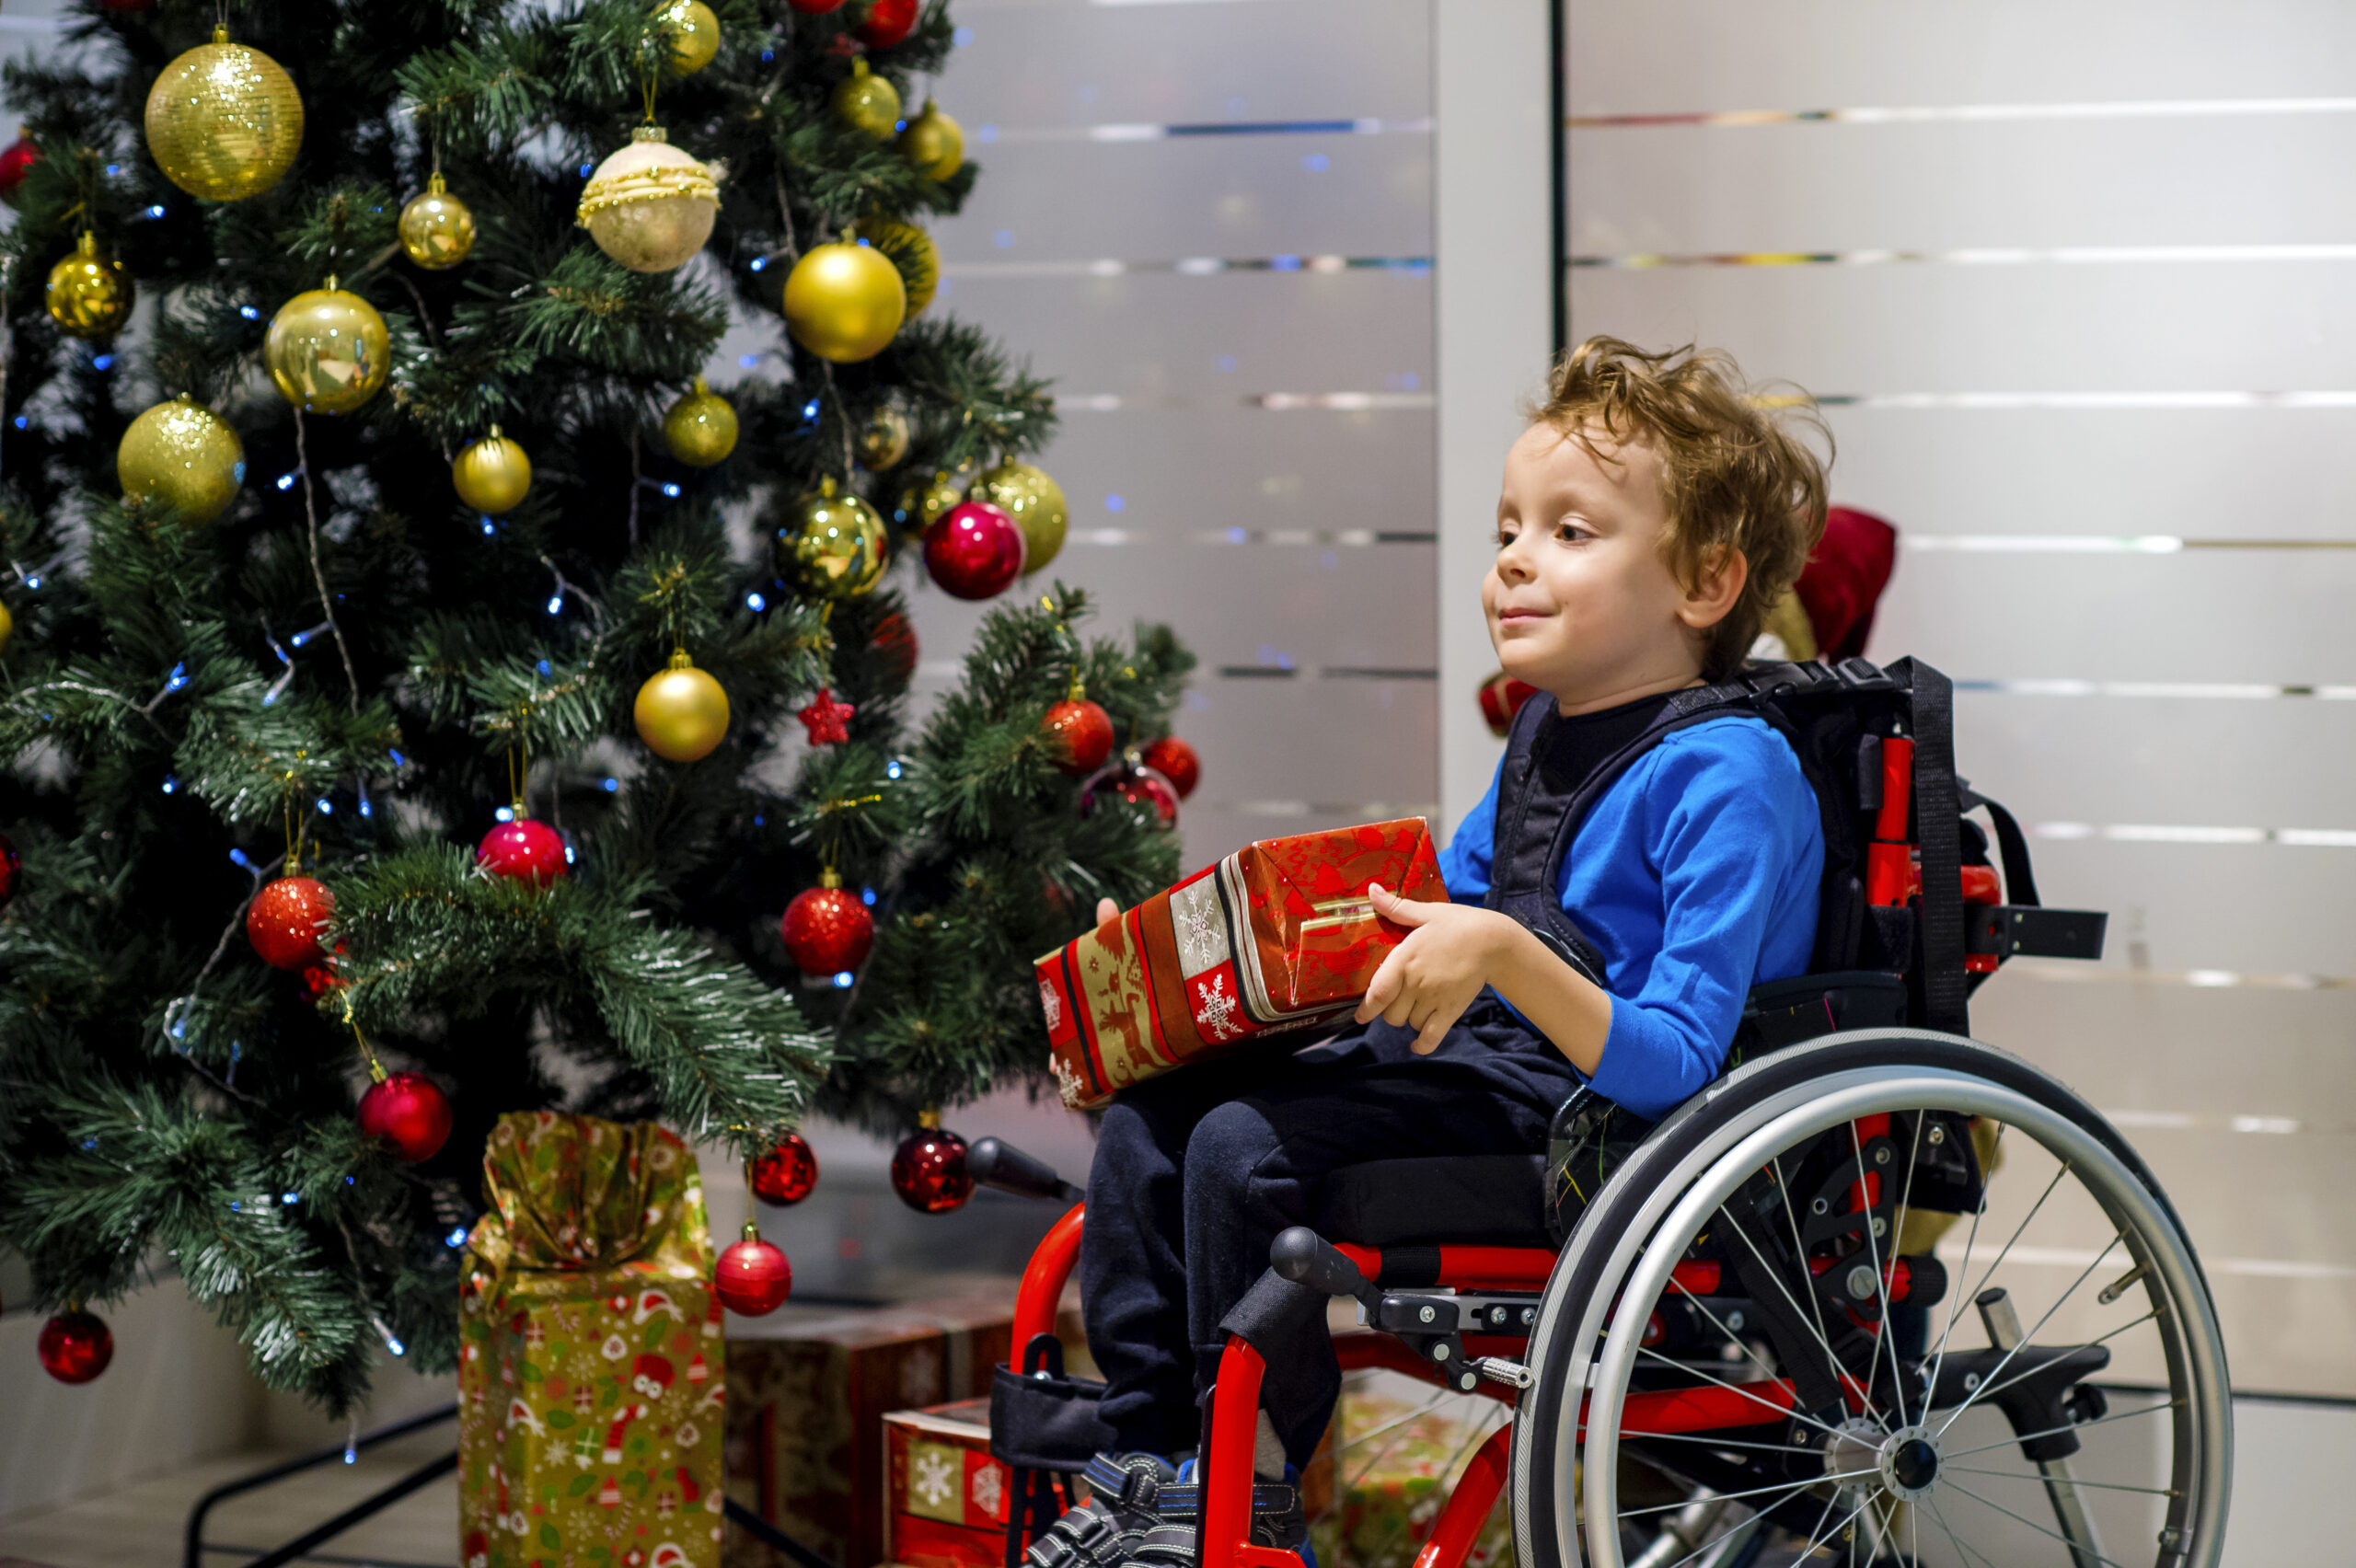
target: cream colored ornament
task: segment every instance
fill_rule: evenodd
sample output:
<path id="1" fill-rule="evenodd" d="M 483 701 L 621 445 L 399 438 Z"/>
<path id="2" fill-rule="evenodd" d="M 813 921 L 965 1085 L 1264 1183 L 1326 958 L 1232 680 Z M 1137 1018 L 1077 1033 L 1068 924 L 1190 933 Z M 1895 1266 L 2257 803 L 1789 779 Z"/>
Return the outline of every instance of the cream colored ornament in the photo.
<path id="1" fill-rule="evenodd" d="M 678 75 L 695 75 L 711 63 L 716 56 L 720 42 L 720 26 L 718 17 L 703 0 L 673 0 L 659 12 L 659 18 L 674 27 L 671 63 Z"/>
<path id="2" fill-rule="evenodd" d="M 445 270 L 457 265 L 468 256 L 476 237 L 476 220 L 465 202 L 448 193 L 444 176 L 437 170 L 431 175 L 428 189 L 405 205 L 397 226 L 402 248 L 413 264 L 430 270 Z"/>
<path id="3" fill-rule="evenodd" d="M 837 85 L 830 100 L 833 112 L 845 124 L 881 142 L 892 140 L 897 131 L 902 110 L 898 92 L 888 79 L 872 73 L 864 58 L 854 58 L 851 75 Z"/>
<path id="4" fill-rule="evenodd" d="M 144 136 L 156 166 L 176 185 L 193 195 L 219 202 L 241 200 L 271 189 L 291 167 L 302 142 L 305 120 L 300 96 L 284 68 L 261 52 L 229 41 L 226 25 L 218 25 L 211 43 L 186 52 L 167 65 L 151 88 L 144 109 Z"/>
<path id="5" fill-rule="evenodd" d="M 461 501 L 479 513 L 494 516 L 511 510 L 524 500 L 532 480 L 532 467 L 525 450 L 493 424 L 487 434 L 463 448 L 452 464 L 453 486 Z"/>
<path id="6" fill-rule="evenodd" d="M 215 411 L 183 396 L 151 407 L 131 423 L 118 447 L 118 478 L 125 496 L 168 506 L 182 525 L 197 527 L 216 518 L 235 501 L 246 468 L 242 444 L 234 428 Z"/>
<path id="7" fill-rule="evenodd" d="M 673 271 L 697 253 L 710 237 L 717 214 L 717 184 L 710 168 L 688 154 L 668 144 L 662 127 L 641 126 L 634 130 L 632 142 L 600 164 L 583 191 L 576 219 L 606 254 L 630 271 L 652 273 Z"/>

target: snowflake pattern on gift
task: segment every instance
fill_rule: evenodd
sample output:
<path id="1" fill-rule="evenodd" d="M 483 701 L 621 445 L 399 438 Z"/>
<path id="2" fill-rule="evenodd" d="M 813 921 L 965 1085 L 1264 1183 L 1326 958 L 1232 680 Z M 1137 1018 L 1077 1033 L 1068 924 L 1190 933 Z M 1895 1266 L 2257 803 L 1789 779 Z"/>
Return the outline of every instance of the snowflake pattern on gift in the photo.
<path id="1" fill-rule="evenodd" d="M 940 1448 L 928 1447 L 919 1449 L 914 1457 L 910 1481 L 913 1488 L 926 1503 L 936 1508 L 943 1507 L 955 1496 L 957 1488 L 952 1474 L 953 1467 L 950 1458 Z"/>
<path id="2" fill-rule="evenodd" d="M 1198 989 L 1195 1022 L 1205 1039 L 1215 1043 L 1235 1038 L 1245 1032 L 1236 999 L 1226 991 L 1226 974 L 1214 974 L 1208 985 Z"/>
<path id="3" fill-rule="evenodd" d="M 1215 891 L 1207 878 L 1193 886 L 1173 890 L 1170 899 L 1174 932 L 1179 946 L 1182 972 L 1190 976 L 1218 964 L 1227 957 L 1223 919 Z"/>
<path id="4" fill-rule="evenodd" d="M 1060 1055 L 1050 1055 L 1049 1067 L 1057 1084 L 1062 1103 L 1068 1108 L 1077 1109 L 1086 1102 L 1088 1096 L 1088 1086 L 1080 1075 Z"/>
<path id="5" fill-rule="evenodd" d="M 1053 985 L 1042 979 L 1039 983 L 1040 997 L 1046 1027 L 1051 1034 L 1060 1031 L 1062 1024 L 1062 1002 L 1059 993 Z"/>
<path id="6" fill-rule="evenodd" d="M 999 1516 L 1003 1497 L 1003 1488 L 999 1468 L 994 1463 L 980 1467 L 973 1472 L 970 1486 L 970 1496 L 973 1505 L 981 1512 L 993 1517 Z"/>

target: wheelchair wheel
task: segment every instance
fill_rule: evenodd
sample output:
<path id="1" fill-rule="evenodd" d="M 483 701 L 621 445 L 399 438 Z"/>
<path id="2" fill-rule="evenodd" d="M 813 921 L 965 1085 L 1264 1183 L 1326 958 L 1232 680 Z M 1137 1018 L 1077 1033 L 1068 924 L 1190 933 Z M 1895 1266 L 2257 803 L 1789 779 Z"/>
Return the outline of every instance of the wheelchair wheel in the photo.
<path id="1" fill-rule="evenodd" d="M 2231 1465 L 2230 1389 L 2210 1293 L 2178 1220 L 2137 1155 L 2098 1114 L 2059 1082 L 2009 1054 L 1956 1036 L 1892 1028 L 1826 1036 L 1748 1063 L 1672 1113 L 1597 1193 L 1551 1274 L 1529 1351 L 1533 1384 L 1519 1400 L 1508 1475 L 1518 1554 L 1524 1568 L 1716 1568 L 1748 1560 L 1973 1568 L 2214 1568 L 2221 1551 Z"/>

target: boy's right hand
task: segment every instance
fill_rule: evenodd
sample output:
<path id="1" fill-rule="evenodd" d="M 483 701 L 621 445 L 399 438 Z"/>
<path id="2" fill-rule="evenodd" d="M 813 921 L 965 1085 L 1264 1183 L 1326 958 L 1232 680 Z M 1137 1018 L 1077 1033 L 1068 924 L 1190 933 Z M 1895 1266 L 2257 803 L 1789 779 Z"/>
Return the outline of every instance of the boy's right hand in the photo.
<path id="1" fill-rule="evenodd" d="M 1109 897 L 1100 898 L 1096 912 L 1096 923 L 1100 926 L 1117 917 L 1120 912 L 1118 905 Z"/>

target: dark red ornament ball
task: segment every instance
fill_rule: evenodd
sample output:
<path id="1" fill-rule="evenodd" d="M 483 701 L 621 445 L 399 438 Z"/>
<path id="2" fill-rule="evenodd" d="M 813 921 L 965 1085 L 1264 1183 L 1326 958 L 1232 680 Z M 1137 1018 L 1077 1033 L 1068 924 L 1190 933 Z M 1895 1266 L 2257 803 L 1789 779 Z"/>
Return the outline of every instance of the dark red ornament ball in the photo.
<path id="1" fill-rule="evenodd" d="M 824 15 L 839 8 L 845 0 L 789 0 L 791 9 L 804 15 Z"/>
<path id="2" fill-rule="evenodd" d="M 803 891 L 789 905 L 780 921 L 780 934 L 791 958 L 804 974 L 822 975 L 854 970 L 865 960 L 872 945 L 874 921 L 860 895 L 846 888 L 820 886 Z"/>
<path id="3" fill-rule="evenodd" d="M 266 963 L 283 970 L 294 971 L 323 963 L 326 956 L 320 939 L 336 904 L 330 890 L 313 877 L 296 875 L 282 877 L 261 889 L 248 909 L 247 928 L 250 944 Z"/>
<path id="4" fill-rule="evenodd" d="M 974 1183 L 967 1167 L 967 1145 L 958 1135 L 941 1128 L 920 1128 L 906 1136 L 896 1147 L 888 1173 L 894 1190 L 906 1205 L 919 1213 L 941 1214 L 959 1208 L 970 1198 Z"/>
<path id="5" fill-rule="evenodd" d="M 53 1378 L 72 1386 L 90 1382 L 105 1371 L 114 1352 L 110 1330 L 101 1319 L 87 1311 L 72 1310 L 50 1318 L 38 1336 L 37 1350 L 41 1366 Z"/>
<path id="6" fill-rule="evenodd" d="M 317 963 L 306 965 L 301 970 L 301 978 L 307 997 L 315 1000 L 330 991 L 341 988 L 348 983 L 335 969 L 336 961 L 344 954 L 345 950 L 340 943 L 334 954 L 325 956 Z"/>
<path id="7" fill-rule="evenodd" d="M 430 1079 L 421 1074 L 397 1073 L 369 1087 L 358 1107 L 358 1125 L 364 1136 L 388 1141 L 401 1160 L 416 1164 L 433 1157 L 445 1143 L 452 1127 L 452 1112 L 445 1094 Z"/>
<path id="8" fill-rule="evenodd" d="M 1090 774 L 1102 767 L 1111 754 L 1115 741 L 1112 720 L 1102 706 L 1084 698 L 1057 702 L 1045 715 L 1043 726 L 1056 744 L 1057 754 L 1057 767 L 1064 773 L 1075 777 Z"/>
<path id="9" fill-rule="evenodd" d="M 904 41 L 913 31 L 918 17 L 918 0 L 872 0 L 856 29 L 860 39 L 872 48 L 888 48 Z"/>
<path id="10" fill-rule="evenodd" d="M 906 686 L 912 678 L 918 660 L 918 641 L 904 612 L 893 611 L 877 620 L 871 635 L 871 643 L 897 686 Z"/>
<path id="11" fill-rule="evenodd" d="M 773 1148 L 753 1159 L 750 1174 L 751 1190 L 761 1201 L 780 1207 L 800 1203 L 811 1193 L 818 1181 L 818 1165 L 814 1149 L 801 1133 L 788 1133 Z"/>
<path id="12" fill-rule="evenodd" d="M 924 560 L 930 577 L 950 594 L 968 601 L 994 597 L 1015 581 L 1022 571 L 1027 548 L 1022 530 L 1008 513 L 988 502 L 965 502 L 951 510 L 929 527 L 924 534 Z"/>
<path id="13" fill-rule="evenodd" d="M 728 1309 L 743 1316 L 762 1316 L 773 1311 L 787 1299 L 791 1288 L 791 1266 L 782 1250 L 755 1236 L 731 1245 L 722 1253 L 715 1267 L 714 1292 Z"/>
<path id="14" fill-rule="evenodd" d="M 18 888 L 21 870 L 20 858 L 12 842 L 4 835 L 0 835 L 0 907 L 5 907 L 14 897 Z"/>
<path id="15" fill-rule="evenodd" d="M 1190 797 L 1199 781 L 1200 765 L 1198 755 L 1189 743 L 1173 735 L 1165 735 L 1153 742 L 1144 749 L 1140 758 L 1147 767 L 1162 775 L 1176 791 L 1181 800 Z"/>
<path id="16" fill-rule="evenodd" d="M 1122 763 L 1103 769 L 1081 786 L 1080 807 L 1082 816 L 1090 815 L 1108 801 L 1141 813 L 1151 811 L 1157 826 L 1166 830 L 1177 825 L 1179 795 L 1168 779 L 1149 767 Z"/>
<path id="17" fill-rule="evenodd" d="M 38 145 L 29 135 L 21 134 L 0 154 L 0 200 L 13 207 L 18 202 L 21 186 L 40 156 Z"/>
<path id="18" fill-rule="evenodd" d="M 570 864 L 564 840 L 554 829 L 531 818 L 520 818 L 495 825 L 479 843 L 477 864 L 495 875 L 513 880 L 526 881 L 545 888 L 568 872 Z"/>

